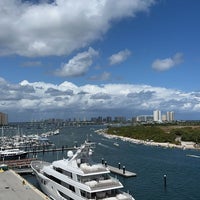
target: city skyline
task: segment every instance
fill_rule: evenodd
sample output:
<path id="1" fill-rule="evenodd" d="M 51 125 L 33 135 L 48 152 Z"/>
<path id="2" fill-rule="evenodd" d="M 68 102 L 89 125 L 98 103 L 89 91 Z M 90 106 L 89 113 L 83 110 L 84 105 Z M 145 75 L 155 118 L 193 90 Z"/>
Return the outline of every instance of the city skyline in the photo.
<path id="1" fill-rule="evenodd" d="M 100 116 L 93 116 L 89 118 L 88 119 L 85 115 L 83 118 L 79 117 L 70 117 L 63 119 L 65 118 L 46 118 L 38 120 L 28 121 L 23 121 L 26 122 L 32 122 L 49 121 L 54 122 L 58 121 L 77 122 L 85 122 L 89 121 L 94 122 L 105 122 L 103 123 L 117 122 L 156 122 L 160 123 L 165 122 L 163 123 L 170 122 L 175 122 L 176 120 L 174 111 L 168 111 L 163 114 L 164 113 L 160 110 L 154 110 L 150 115 L 146 115 L 140 114 L 142 115 L 133 116 L 128 118 L 125 116 L 104 116 L 106 115 Z M 5 125 L 9 123 L 9 117 L 7 113 L 4 113 L 0 112 L 0 125 Z"/>
<path id="2" fill-rule="evenodd" d="M 28 121 L 52 118 L 71 118 L 85 117 L 90 118 L 94 116 L 123 116 L 130 117 L 142 114 L 150 114 L 152 110 L 175 111 L 177 120 L 200 119 L 200 94 L 199 85 L 200 45 L 198 45 L 200 30 L 198 25 L 200 2 L 195 0 L 190 1 L 186 0 L 120 0 L 116 1 L 112 0 L 96 1 L 68 0 L 64 1 L 56 0 L 10 0 L 12 1 L 2 0 L 0 4 L 0 26 L 1 30 L 0 39 L 0 87 L 1 91 L 0 102 L 0 112 L 8 113 L 10 121 Z"/>

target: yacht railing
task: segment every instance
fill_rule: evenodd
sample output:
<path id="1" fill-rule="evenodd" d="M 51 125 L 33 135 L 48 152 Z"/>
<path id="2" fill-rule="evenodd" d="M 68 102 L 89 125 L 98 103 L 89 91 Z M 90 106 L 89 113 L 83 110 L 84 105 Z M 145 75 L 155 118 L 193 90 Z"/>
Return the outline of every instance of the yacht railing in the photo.
<path id="1" fill-rule="evenodd" d="M 32 162 L 31 163 L 32 167 L 39 172 L 41 172 L 41 169 L 45 166 L 51 165 L 50 164 L 50 163 L 42 161 L 34 161 Z"/>

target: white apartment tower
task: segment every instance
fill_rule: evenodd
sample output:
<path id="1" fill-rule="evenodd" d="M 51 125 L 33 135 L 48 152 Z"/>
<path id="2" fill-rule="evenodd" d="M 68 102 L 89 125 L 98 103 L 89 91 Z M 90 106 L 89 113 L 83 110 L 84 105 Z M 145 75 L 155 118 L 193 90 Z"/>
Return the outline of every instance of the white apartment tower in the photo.
<path id="1" fill-rule="evenodd" d="M 174 112 L 172 111 L 168 112 L 167 113 L 167 121 L 170 122 L 174 121 Z"/>
<path id="2" fill-rule="evenodd" d="M 153 121 L 158 122 L 162 122 L 161 110 L 160 112 L 160 110 L 157 110 L 153 111 Z"/>

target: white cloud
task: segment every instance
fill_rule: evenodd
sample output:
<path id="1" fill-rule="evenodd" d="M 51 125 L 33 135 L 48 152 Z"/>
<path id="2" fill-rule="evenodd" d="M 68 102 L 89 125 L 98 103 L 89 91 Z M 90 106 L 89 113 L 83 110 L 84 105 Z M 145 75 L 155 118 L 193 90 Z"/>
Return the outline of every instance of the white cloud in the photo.
<path id="1" fill-rule="evenodd" d="M 156 59 L 152 64 L 152 68 L 158 71 L 164 71 L 169 70 L 169 69 L 178 65 L 183 62 L 183 54 L 181 53 L 176 53 L 172 58 L 160 59 Z"/>
<path id="2" fill-rule="evenodd" d="M 37 82 L 31 83 L 25 80 L 18 84 L 11 84 L 0 78 L 0 90 L 2 91 L 0 99 L 0 110 L 3 112 L 9 113 L 9 118 L 14 118 L 20 114 L 24 116 L 24 120 L 31 120 L 37 113 L 37 117 L 43 117 L 47 118 L 51 116 L 59 118 L 60 116 L 65 118 L 77 116 L 77 113 L 82 113 L 86 116 L 88 116 L 92 113 L 97 116 L 101 113 L 105 113 L 121 115 L 121 112 L 131 115 L 135 112 L 142 114 L 147 112 L 152 113 L 153 110 L 158 109 L 165 111 L 173 110 L 180 113 L 191 112 L 196 113 L 200 113 L 200 108 L 199 104 L 200 100 L 200 93 L 198 92 L 193 93 L 158 87 L 153 87 L 149 85 L 121 84 L 89 85 L 78 86 L 70 82 L 64 82 L 59 85 L 49 84 L 51 83 Z"/>
<path id="3" fill-rule="evenodd" d="M 98 52 L 93 49 L 94 48 L 89 48 L 88 51 L 84 51 L 86 52 L 79 53 L 71 59 L 70 59 L 68 63 L 64 64 L 63 64 L 61 68 L 56 70 L 54 73 L 54 75 L 62 77 L 75 77 L 84 75 L 88 70 L 88 68 L 92 65 L 93 61 L 93 58 L 98 55 Z"/>
<path id="4" fill-rule="evenodd" d="M 154 4 L 154 0 L 105 0 L 101 1 L 97 0 L 75 0 L 55 0 L 51 3 L 46 3 L 49 1 L 39 1 L 43 3 L 31 3 L 31 1 L 5 0 L 0 0 L 0 55 L 5 55 L 16 54 L 24 56 L 38 56 L 61 55 L 65 55 L 69 54 L 73 51 L 87 46 L 92 42 L 101 38 L 103 35 L 110 27 L 113 20 L 119 20 L 126 17 L 134 17 L 138 12 L 147 11 L 150 6 Z"/>
<path id="5" fill-rule="evenodd" d="M 127 49 L 124 50 L 119 52 L 115 54 L 114 54 L 111 56 L 109 58 L 110 65 L 113 65 L 118 64 L 126 60 L 131 54 L 131 52 Z"/>

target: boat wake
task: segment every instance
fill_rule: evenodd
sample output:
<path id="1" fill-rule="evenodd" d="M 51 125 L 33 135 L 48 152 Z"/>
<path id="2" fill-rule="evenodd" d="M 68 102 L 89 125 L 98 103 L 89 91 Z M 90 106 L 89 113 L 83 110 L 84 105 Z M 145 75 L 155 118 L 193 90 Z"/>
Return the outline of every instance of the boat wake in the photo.
<path id="1" fill-rule="evenodd" d="M 191 154 L 187 154 L 186 156 L 196 158 L 200 158 L 200 156 Z"/>
<path id="2" fill-rule="evenodd" d="M 106 148 L 111 149 L 111 147 L 107 145 L 100 143 L 98 143 L 98 145 Z"/>

